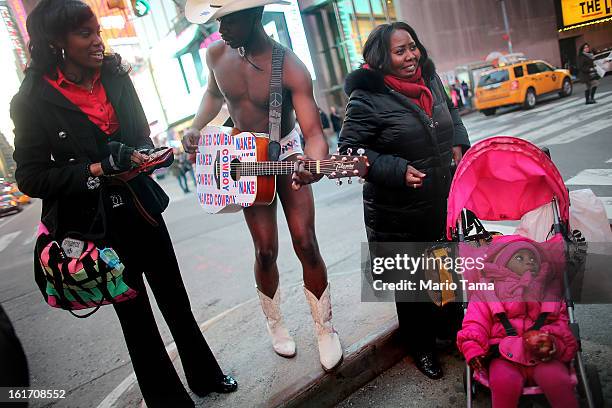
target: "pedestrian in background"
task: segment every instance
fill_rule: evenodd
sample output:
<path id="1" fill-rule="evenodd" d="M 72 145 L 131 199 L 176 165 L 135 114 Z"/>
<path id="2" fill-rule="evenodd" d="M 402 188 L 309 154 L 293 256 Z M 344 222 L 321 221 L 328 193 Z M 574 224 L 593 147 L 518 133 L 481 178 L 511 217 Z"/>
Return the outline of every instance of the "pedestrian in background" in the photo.
<path id="1" fill-rule="evenodd" d="M 99 210 L 98 203 L 109 199 L 107 176 L 131 170 L 147 160 L 147 150 L 153 148 L 148 122 L 125 65 L 117 54 L 105 54 L 98 21 L 90 7 L 80 0 L 41 0 L 27 18 L 31 60 L 20 89 L 11 102 L 11 117 L 15 126 L 15 145 L 16 179 L 22 192 L 43 200 L 41 221 L 60 238 L 68 232 L 87 234 Z M 143 278 L 144 274 L 176 343 L 189 387 L 196 395 L 203 396 L 211 392 L 231 392 L 237 388 L 236 380 L 223 374 L 192 313 L 170 237 L 161 214 L 167 204 L 167 197 L 153 179 L 142 173 L 129 180 L 134 191 L 140 192 L 139 201 L 155 222 L 146 222 L 126 186 L 113 189 L 113 197 L 120 196 L 115 206 L 104 208 L 105 230 L 104 242 L 115 251 L 125 266 L 125 281 L 139 292 L 135 298 L 114 304 L 141 393 L 148 407 L 193 407 L 194 403 L 182 383 L 167 352 L 155 320 Z M 36 276 L 45 278 L 40 263 L 35 261 Z M 67 341 L 62 347 L 72 347 Z"/>
<path id="2" fill-rule="evenodd" d="M 185 171 L 185 167 L 181 161 L 181 153 L 175 148 L 174 155 L 174 160 L 170 168 L 170 170 L 177 179 L 177 181 L 180 187 L 185 194 L 189 193 L 190 191 L 187 184 L 187 180 Z"/>
<path id="3" fill-rule="evenodd" d="M 414 29 L 404 22 L 379 25 L 370 33 L 363 50 L 364 65 L 347 76 L 345 87 L 349 100 L 339 142 L 341 151 L 364 149 L 370 165 L 363 191 L 364 217 L 368 242 L 375 248 L 377 243 L 435 241 L 444 235 L 446 216 L 446 203 L 451 181 L 450 164 L 461 160 L 463 148 L 469 147 L 468 135 L 457 110 L 450 101 L 423 44 L 419 40 Z M 454 304 L 439 308 L 430 301 L 417 301 L 410 292 L 396 292 L 396 306 L 402 338 L 414 358 L 417 368 L 430 378 L 441 378 L 443 374 L 435 352 L 436 334 L 451 326 L 454 336 L 461 320 L 461 309 Z"/>
<path id="4" fill-rule="evenodd" d="M 190 191 L 188 187 L 188 179 L 191 179 L 193 181 L 194 189 L 197 187 L 196 180 L 192 163 L 189 159 L 189 155 L 185 152 L 182 152 L 179 157 L 179 163 L 183 171 L 185 179 L 185 185 L 188 193 Z"/>
<path id="5" fill-rule="evenodd" d="M 332 106 L 330 109 L 330 119 L 333 132 L 332 139 L 330 145 L 330 150 L 335 151 L 338 143 L 338 139 L 340 131 L 342 127 L 342 118 L 338 112 L 336 107 Z"/>
<path id="6" fill-rule="evenodd" d="M 463 106 L 463 104 L 461 92 L 456 83 L 451 85 L 451 99 L 453 103 L 456 108 L 461 109 Z"/>
<path id="7" fill-rule="evenodd" d="M 599 76 L 595 68 L 594 61 L 594 56 L 588 43 L 584 43 L 580 48 L 577 58 L 577 63 L 580 80 L 584 82 L 586 86 L 585 95 L 586 104 L 592 104 L 596 103 L 594 97 L 599 81 L 598 82 Z"/>
<path id="8" fill-rule="evenodd" d="M 322 128 L 325 130 L 330 128 L 330 125 L 327 114 L 320 109 L 322 108 L 318 108 L 319 114 L 321 121 Z"/>
<path id="9" fill-rule="evenodd" d="M 465 81 L 462 81 L 460 86 L 462 94 L 462 98 L 464 102 L 464 106 L 467 108 L 471 108 L 471 102 L 469 86 Z"/>

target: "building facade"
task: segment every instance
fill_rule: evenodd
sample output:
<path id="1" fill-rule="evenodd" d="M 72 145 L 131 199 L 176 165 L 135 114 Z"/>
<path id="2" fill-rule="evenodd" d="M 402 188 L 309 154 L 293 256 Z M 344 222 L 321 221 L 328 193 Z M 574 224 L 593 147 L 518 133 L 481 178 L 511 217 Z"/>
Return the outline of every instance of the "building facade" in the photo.
<path id="1" fill-rule="evenodd" d="M 346 74 L 357 67 L 361 61 L 361 46 L 374 25 L 386 22 L 400 20 L 413 26 L 434 62 L 443 80 L 448 83 L 458 80 L 473 81 L 473 75 L 462 75 L 468 71 L 468 67 L 483 66 L 488 56 L 511 53 L 524 53 L 529 58 L 543 59 L 558 67 L 562 65 L 559 41 L 556 1 L 560 0 L 387 0 L 299 0 L 317 71 L 317 96 L 331 105 L 343 106 L 346 101 L 342 88 Z"/>
<path id="2" fill-rule="evenodd" d="M 14 179 L 15 174 L 16 164 L 13 159 L 14 148 L 8 141 L 4 134 L 0 131 L 0 177 L 4 179 L 9 181 L 14 182 L 15 178 Z"/>
<path id="3" fill-rule="evenodd" d="M 300 8 L 316 72 L 315 91 L 317 102 L 324 111 L 329 111 L 330 106 L 343 106 L 346 100 L 343 89 L 344 80 L 347 74 L 358 67 L 362 61 L 362 47 L 373 28 L 380 24 L 396 20 L 396 10 L 393 0 L 329 0 L 325 1 L 307 0 L 300 0 Z"/>
<path id="4" fill-rule="evenodd" d="M 575 69 L 576 57 L 581 44 L 588 43 L 597 52 L 612 49 L 612 0 L 556 0 L 558 37 L 563 65 Z"/>

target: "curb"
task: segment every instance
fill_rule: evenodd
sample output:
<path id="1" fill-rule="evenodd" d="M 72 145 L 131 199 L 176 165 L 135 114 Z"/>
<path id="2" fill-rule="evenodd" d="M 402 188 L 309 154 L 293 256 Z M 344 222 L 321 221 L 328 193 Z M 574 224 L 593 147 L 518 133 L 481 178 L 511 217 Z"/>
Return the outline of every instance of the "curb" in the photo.
<path id="1" fill-rule="evenodd" d="M 397 321 L 393 319 L 376 331 L 365 337 L 345 351 L 344 361 L 337 369 L 327 374 L 321 370 L 320 373 L 303 377 L 274 395 L 265 406 L 270 407 L 294 408 L 301 407 L 332 407 L 394 365 L 407 355 L 406 351 L 400 340 Z"/>

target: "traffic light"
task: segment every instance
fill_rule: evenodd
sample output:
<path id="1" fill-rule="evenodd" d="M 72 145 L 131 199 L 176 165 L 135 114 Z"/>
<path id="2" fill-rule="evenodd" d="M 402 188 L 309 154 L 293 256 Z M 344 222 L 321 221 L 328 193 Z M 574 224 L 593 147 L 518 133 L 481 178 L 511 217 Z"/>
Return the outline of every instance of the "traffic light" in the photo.
<path id="1" fill-rule="evenodd" d="M 150 6 L 148 1 L 146 0 L 131 0 L 132 10 L 133 8 L 134 13 L 137 17 L 141 17 L 147 15 L 150 10 Z"/>

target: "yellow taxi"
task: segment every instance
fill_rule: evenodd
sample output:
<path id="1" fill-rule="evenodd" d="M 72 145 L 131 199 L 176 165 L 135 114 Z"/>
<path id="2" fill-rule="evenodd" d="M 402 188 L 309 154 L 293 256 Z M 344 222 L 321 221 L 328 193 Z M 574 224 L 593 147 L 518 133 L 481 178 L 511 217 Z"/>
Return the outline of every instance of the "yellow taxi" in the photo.
<path id="1" fill-rule="evenodd" d="M 494 115 L 498 107 L 513 105 L 521 105 L 526 109 L 532 109 L 536 104 L 537 98 L 545 94 L 558 93 L 562 97 L 571 95 L 573 88 L 570 72 L 564 69 L 558 69 L 541 60 L 523 60 L 495 68 L 482 73 L 475 89 L 474 106 L 486 116 Z"/>

